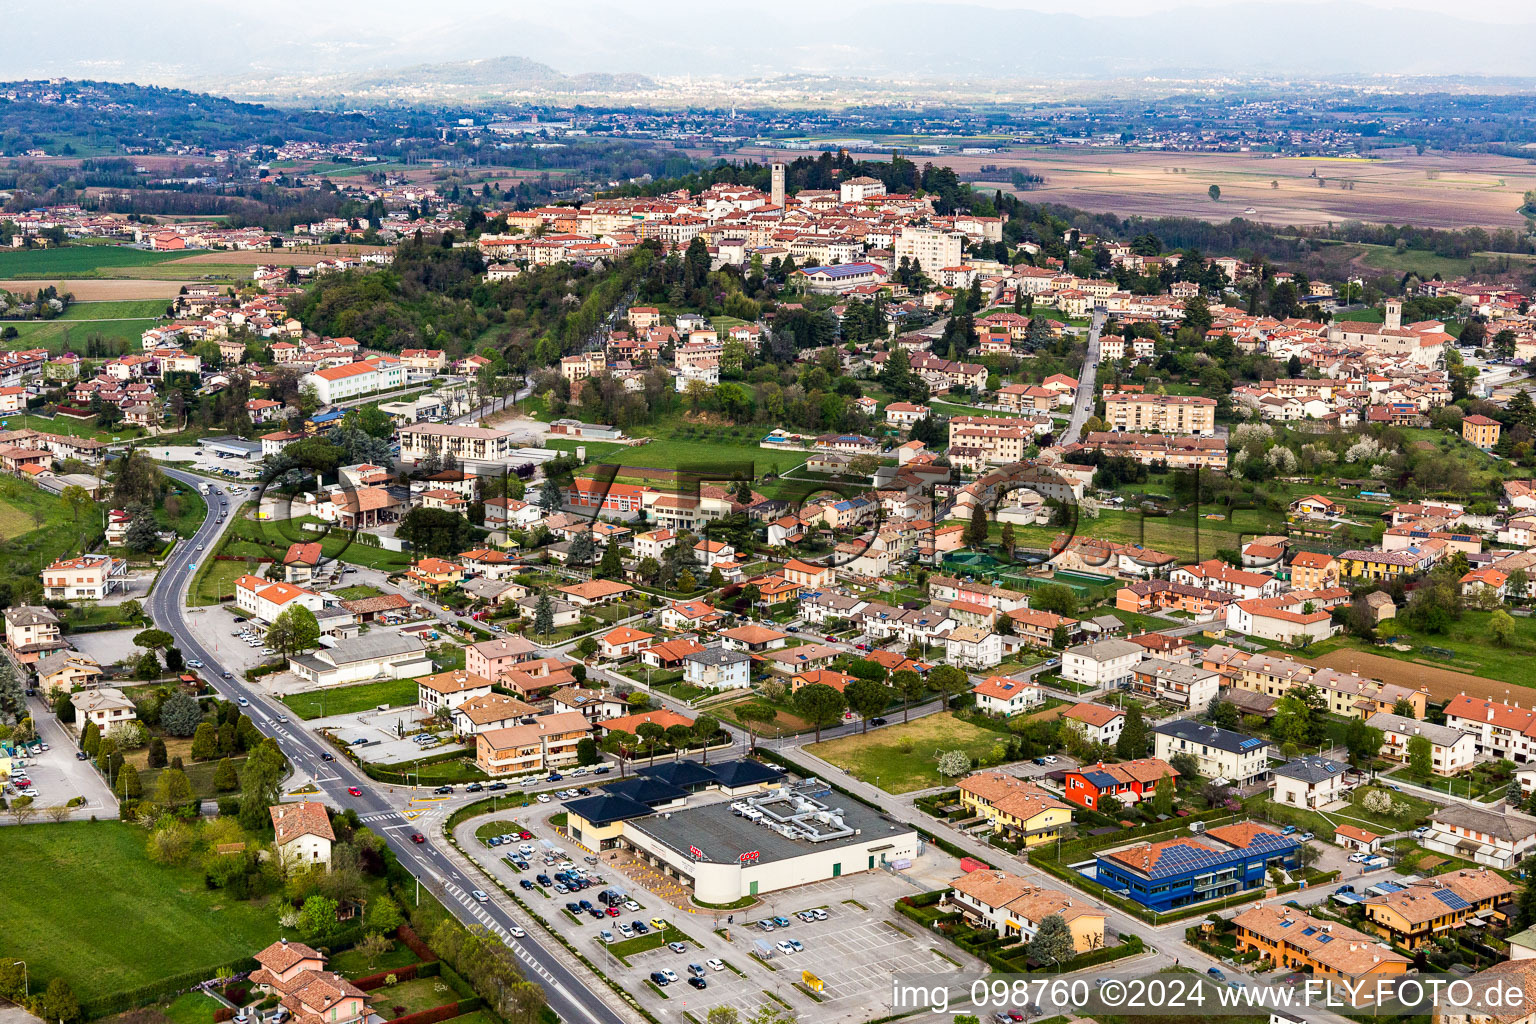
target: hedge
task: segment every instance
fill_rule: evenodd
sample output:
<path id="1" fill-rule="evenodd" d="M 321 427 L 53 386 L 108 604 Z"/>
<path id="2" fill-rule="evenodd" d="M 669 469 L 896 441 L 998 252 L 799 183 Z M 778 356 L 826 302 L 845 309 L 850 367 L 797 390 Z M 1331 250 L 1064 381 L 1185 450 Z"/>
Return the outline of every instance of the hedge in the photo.
<path id="1" fill-rule="evenodd" d="M 524 791 L 508 791 L 507 793 L 481 799 L 462 806 L 454 811 L 448 818 L 444 826 L 445 834 L 451 838 L 452 832 L 458 825 L 471 818 L 504 809 L 509 809 L 512 801 L 527 802 L 528 796 Z"/>
<path id="2" fill-rule="evenodd" d="M 434 951 L 424 942 L 420 938 L 411 926 L 403 922 L 396 930 L 395 935 L 411 952 L 424 962 L 435 962 L 438 958 Z"/>
<path id="3" fill-rule="evenodd" d="M 481 1009 L 486 1002 L 478 996 L 472 998 L 395 1018 L 392 1024 L 435 1024 Z"/>
<path id="4" fill-rule="evenodd" d="M 419 965 L 413 964 L 356 979 L 352 982 L 356 987 L 364 991 L 369 991 L 389 983 L 389 979 L 393 977 L 396 983 L 415 979 L 418 975 L 418 969 Z"/>
<path id="5" fill-rule="evenodd" d="M 81 1015 L 84 1020 L 112 1015 L 177 996 L 201 986 L 203 982 L 215 977 L 221 968 L 227 968 L 236 976 L 255 969 L 258 965 L 254 958 L 247 957 L 221 965 L 171 975 L 149 983 L 81 1002 Z"/>

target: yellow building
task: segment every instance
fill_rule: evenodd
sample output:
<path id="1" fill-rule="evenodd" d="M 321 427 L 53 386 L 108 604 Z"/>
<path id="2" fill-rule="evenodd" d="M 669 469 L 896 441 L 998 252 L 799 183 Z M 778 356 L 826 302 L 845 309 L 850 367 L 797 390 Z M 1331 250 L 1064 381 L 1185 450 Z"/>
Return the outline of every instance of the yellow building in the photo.
<path id="1" fill-rule="evenodd" d="M 1346 579 L 1363 579 L 1373 581 L 1383 581 L 1415 573 L 1424 567 L 1425 556 L 1404 551 L 1348 550 L 1338 556 L 1341 576 Z"/>
<path id="2" fill-rule="evenodd" d="M 1491 449 L 1497 445 L 1500 436 L 1501 424 L 1497 421 L 1483 415 L 1471 415 L 1463 418 L 1462 429 L 1464 439 L 1481 449 Z"/>
<path id="3" fill-rule="evenodd" d="M 1393 712 L 1399 701 L 1407 701 L 1416 719 L 1423 720 L 1427 710 L 1428 688 L 1416 689 L 1309 664 L 1266 652 L 1250 652 L 1226 645 L 1213 645 L 1201 654 L 1201 667 L 1221 674 L 1224 686 L 1278 698 L 1304 686 L 1310 686 L 1324 699 L 1330 712 L 1345 718 L 1367 718 L 1378 712 Z"/>
<path id="4" fill-rule="evenodd" d="M 1261 904 L 1234 917 L 1237 952 L 1256 951 L 1272 960 L 1277 967 L 1309 970 L 1322 979 L 1343 979 L 1357 983 L 1364 978 L 1388 977 L 1406 974 L 1412 963 L 1410 959 L 1392 950 L 1376 938 L 1338 923 L 1316 919 L 1297 908 Z M 1375 984 L 1369 983 L 1359 989 L 1363 997 L 1374 998 Z"/>
<path id="5" fill-rule="evenodd" d="M 969 776 L 959 784 L 961 804 L 975 815 L 990 820 L 995 831 L 1003 832 L 1011 838 L 1022 839 L 1025 846 L 1034 846 L 1059 838 L 1071 821 L 1071 807 L 1036 784 L 999 771 L 982 771 Z"/>
<path id="6" fill-rule="evenodd" d="M 1291 565 L 1291 589 L 1296 590 L 1324 590 L 1338 586 L 1339 582 L 1340 567 L 1338 561 L 1330 555 L 1316 552 L 1302 551 L 1296 555 Z"/>
<path id="7" fill-rule="evenodd" d="M 947 899 L 974 923 L 992 928 L 1000 937 L 1032 939 L 1045 918 L 1054 915 L 1062 916 L 1073 936 L 1075 951 L 1080 954 L 1104 947 L 1105 917 L 1082 896 L 1040 887 L 1022 878 L 992 869 L 980 869 L 955 879 Z"/>
<path id="8" fill-rule="evenodd" d="M 1367 920 L 1383 930 L 1396 945 L 1412 950 L 1432 942 L 1441 934 L 1459 928 L 1471 917 L 1487 917 L 1502 921 L 1504 916 L 1497 908 L 1512 897 L 1516 889 L 1514 884 L 1492 870 L 1480 868 L 1459 870 L 1414 883 L 1399 891 L 1366 899 L 1365 910 Z"/>

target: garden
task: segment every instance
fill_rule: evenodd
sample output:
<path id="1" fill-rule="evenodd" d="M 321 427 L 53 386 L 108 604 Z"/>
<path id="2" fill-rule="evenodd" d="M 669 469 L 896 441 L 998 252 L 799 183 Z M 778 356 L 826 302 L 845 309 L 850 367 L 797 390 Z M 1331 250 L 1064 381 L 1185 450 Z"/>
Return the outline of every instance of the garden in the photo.
<path id="1" fill-rule="evenodd" d="M 942 785 L 947 780 L 940 763 L 942 755 L 956 751 L 963 755 L 963 767 L 948 778 L 969 773 L 973 761 L 1000 763 L 1006 755 L 1007 738 L 993 730 L 961 721 L 951 712 L 942 712 L 905 723 L 894 723 L 872 732 L 830 740 L 808 746 L 807 751 L 892 794 L 898 794 Z"/>

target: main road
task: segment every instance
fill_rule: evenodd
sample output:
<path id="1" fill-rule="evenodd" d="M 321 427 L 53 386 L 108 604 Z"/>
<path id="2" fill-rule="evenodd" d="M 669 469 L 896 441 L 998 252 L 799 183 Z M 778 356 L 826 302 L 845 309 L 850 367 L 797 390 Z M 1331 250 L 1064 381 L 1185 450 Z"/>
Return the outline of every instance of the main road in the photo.
<path id="1" fill-rule="evenodd" d="M 1096 369 L 1100 356 L 1100 334 L 1107 318 L 1106 309 L 1096 305 L 1092 318 L 1085 361 L 1079 376 L 1077 392 L 1071 416 L 1059 443 L 1065 444 L 1077 441 L 1094 407 Z"/>
<path id="2" fill-rule="evenodd" d="M 568 1024 L 629 1024 L 596 992 L 570 970 L 532 922 L 517 919 L 493 897 L 483 904 L 470 895 L 484 883 L 461 872 L 430 834 L 419 844 L 410 839 L 415 831 L 382 785 L 365 776 L 345 759 L 323 760 L 329 749 L 325 741 L 307 730 L 284 722 L 285 710 L 272 707 L 263 691 L 247 685 L 219 662 L 212 645 L 213 615 L 186 607 L 186 596 L 198 562 L 211 555 L 226 524 L 219 522 L 220 510 L 232 512 L 234 504 L 221 485 L 198 476 L 162 467 L 166 475 L 195 488 L 211 483 L 207 515 L 195 534 L 174 548 L 146 606 L 156 625 L 172 634 L 185 657 L 203 662 L 203 674 L 223 697 L 246 705 L 245 711 L 260 731 L 274 739 L 291 764 L 311 776 L 329 805 L 352 809 L 384 839 L 404 867 L 438 894 L 450 911 L 467 925 L 479 925 L 505 943 L 514 952 L 527 977 L 544 988 L 550 1007 Z M 524 930 L 526 937 L 513 937 L 513 928 Z"/>

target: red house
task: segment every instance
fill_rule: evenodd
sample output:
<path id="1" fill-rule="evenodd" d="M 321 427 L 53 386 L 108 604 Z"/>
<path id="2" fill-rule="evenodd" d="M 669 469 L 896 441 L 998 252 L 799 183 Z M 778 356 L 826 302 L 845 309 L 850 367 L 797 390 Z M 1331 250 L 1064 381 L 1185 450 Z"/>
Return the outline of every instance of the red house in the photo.
<path id="1" fill-rule="evenodd" d="M 1064 799 L 1090 809 L 1097 809 L 1103 796 L 1113 796 L 1123 804 L 1134 803 L 1151 797 L 1166 777 L 1166 785 L 1172 787 L 1178 772 L 1166 762 L 1157 758 L 1145 758 L 1108 766 L 1101 762 L 1066 771 L 1064 781 Z"/>

